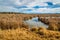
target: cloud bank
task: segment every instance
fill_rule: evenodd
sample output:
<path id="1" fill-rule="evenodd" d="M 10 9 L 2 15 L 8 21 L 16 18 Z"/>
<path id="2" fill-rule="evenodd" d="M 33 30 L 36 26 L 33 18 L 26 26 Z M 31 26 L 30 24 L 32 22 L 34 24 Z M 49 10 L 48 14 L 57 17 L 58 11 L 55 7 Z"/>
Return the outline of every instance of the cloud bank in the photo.
<path id="1" fill-rule="evenodd" d="M 20 12 L 23 13 L 21 12 L 26 13 L 60 13 L 60 1 L 58 0 L 0 0 L 0 12 Z"/>

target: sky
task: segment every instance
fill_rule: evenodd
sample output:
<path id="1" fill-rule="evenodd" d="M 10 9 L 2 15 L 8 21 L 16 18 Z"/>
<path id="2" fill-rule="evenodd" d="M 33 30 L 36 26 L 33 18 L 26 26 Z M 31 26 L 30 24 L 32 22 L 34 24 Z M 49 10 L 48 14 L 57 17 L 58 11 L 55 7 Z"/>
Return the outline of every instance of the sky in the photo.
<path id="1" fill-rule="evenodd" d="M 60 13 L 60 0 L 0 0 L 0 12 L 14 12 L 27 13 Z"/>

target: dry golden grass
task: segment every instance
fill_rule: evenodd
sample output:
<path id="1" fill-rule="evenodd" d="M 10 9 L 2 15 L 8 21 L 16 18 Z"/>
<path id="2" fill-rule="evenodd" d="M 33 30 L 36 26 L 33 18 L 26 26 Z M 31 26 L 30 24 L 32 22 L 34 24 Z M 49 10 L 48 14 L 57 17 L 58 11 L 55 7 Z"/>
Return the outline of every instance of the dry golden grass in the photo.
<path id="1" fill-rule="evenodd" d="M 35 32 L 36 34 L 39 34 L 41 36 L 41 39 L 44 39 L 44 40 L 60 40 L 60 32 L 59 31 L 51 31 L 51 30 L 48 30 L 46 28 L 41 27 L 37 29 L 36 28 L 33 28 L 36 29 L 35 31 L 32 31 Z M 38 30 L 36 31 L 36 30 Z"/>
<path id="2" fill-rule="evenodd" d="M 48 29 L 51 30 L 55 31 L 59 31 L 59 29 L 57 25 L 57 23 L 53 22 L 55 23 L 49 23 L 49 25 Z"/>
<path id="3" fill-rule="evenodd" d="M 8 13 L 7 14 L 0 14 L 0 40 L 60 40 L 60 32 L 59 31 L 60 31 L 60 22 L 59 21 L 60 21 L 60 19 L 56 18 L 55 19 L 52 19 L 52 18 L 49 19 L 45 19 L 45 17 L 60 17 L 60 14 L 15 14 L 12 12 L 12 15 L 10 11 L 9 14 Z M 45 23 L 45 24 L 48 24 L 49 26 L 48 29 L 42 27 L 38 28 L 36 27 L 34 28 L 34 27 L 33 28 L 29 28 L 29 26 L 23 22 L 24 20 L 32 19 L 33 17 L 39 17 L 39 20 Z M 6 13 L 6 12 L 2 12 L 2 13 Z M 44 17 L 44 18 L 40 18 L 40 17 Z M 56 22 L 54 23 L 54 22 Z M 48 30 L 48 29 L 50 29 Z"/>
<path id="4" fill-rule="evenodd" d="M 40 38 L 41 37 L 36 34 L 26 29 L 22 28 L 16 28 L 18 29 L 13 30 L 15 29 L 9 30 L 0 30 L 0 40 L 43 40 Z"/>
<path id="5" fill-rule="evenodd" d="M 60 40 L 60 32 L 56 31 L 46 30 L 48 29 L 42 28 L 38 28 L 36 32 L 36 30 L 34 31 L 33 32 L 28 29 L 22 28 L 16 28 L 18 29 L 13 29 L 9 30 L 11 29 L 5 30 L 0 30 L 0 40 Z"/>

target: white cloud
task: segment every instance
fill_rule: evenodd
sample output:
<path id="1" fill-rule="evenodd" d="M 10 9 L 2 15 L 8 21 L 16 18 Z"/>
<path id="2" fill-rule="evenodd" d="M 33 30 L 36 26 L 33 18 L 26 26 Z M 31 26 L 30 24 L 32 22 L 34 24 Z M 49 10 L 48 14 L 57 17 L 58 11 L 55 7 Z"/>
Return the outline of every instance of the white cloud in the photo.
<path id="1" fill-rule="evenodd" d="M 35 11 L 38 11 L 36 12 L 47 13 L 59 13 L 60 12 L 60 8 L 41 8 Z"/>
<path id="2" fill-rule="evenodd" d="M 43 8 L 35 9 L 31 8 L 32 11 L 28 11 L 28 9 L 22 9 L 22 12 L 25 13 L 60 13 L 60 8 L 52 8 L 54 9 L 50 8 Z"/>
<path id="3" fill-rule="evenodd" d="M 0 5 L 11 5 L 9 6 L 13 5 L 11 6 L 15 5 L 19 5 L 22 4 L 18 1 L 20 0 L 1 0 L 0 3 Z"/>
<path id="4" fill-rule="evenodd" d="M 33 3 L 29 3 L 27 6 L 30 8 L 37 5 L 40 6 L 48 6 L 46 3 L 40 2 L 41 3 L 37 2 L 31 2 Z"/>
<path id="5" fill-rule="evenodd" d="M 49 13 L 47 12 L 52 13 L 60 13 L 60 8 L 47 8 L 49 9 L 45 8 L 43 8 L 35 9 L 31 7 L 38 5 L 41 6 L 49 6 L 44 2 L 52 2 L 54 4 L 59 4 L 60 2 L 60 0 L 0 0 L 0 12 L 6 11 L 7 13 L 7 11 L 14 12 L 23 12 L 28 13 L 26 12 L 30 13 L 28 12 L 33 13 Z M 16 7 L 20 7 L 21 6 L 27 6 L 29 8 L 24 8 L 26 9 L 23 8 L 19 9 Z M 30 10 L 32 11 L 27 11 Z"/>
<path id="6" fill-rule="evenodd" d="M 55 3 L 55 4 L 60 3 L 60 0 L 50 0 Z"/>
<path id="7" fill-rule="evenodd" d="M 19 10 L 13 7 L 9 6 L 0 6 L 0 12 L 19 12 Z"/>

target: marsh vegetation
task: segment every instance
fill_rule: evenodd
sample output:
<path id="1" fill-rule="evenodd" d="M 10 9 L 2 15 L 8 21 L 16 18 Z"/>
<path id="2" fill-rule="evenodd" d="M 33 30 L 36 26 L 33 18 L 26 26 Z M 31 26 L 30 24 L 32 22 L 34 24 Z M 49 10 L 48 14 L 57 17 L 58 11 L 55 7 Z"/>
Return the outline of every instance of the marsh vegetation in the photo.
<path id="1" fill-rule="evenodd" d="M 17 14 L 16 12 L 16 14 L 12 12 L 8 13 L 10 12 L 3 12 L 1 13 L 0 14 L 0 40 L 60 40 L 60 14 Z M 38 26 L 31 26 L 31 27 L 26 23 L 24 21 L 28 20 L 26 21 L 31 20 L 29 21 L 34 20 L 30 23 L 36 22 L 40 23 L 39 22 L 39 21 L 45 24 L 45 25 L 43 25 L 43 26 L 40 26 L 41 25 L 43 24 L 38 24 L 40 25 Z M 38 17 L 38 18 L 37 20 L 33 19 L 35 20 L 32 19 L 35 18 Z M 46 25 L 48 25 L 48 28 L 45 27 L 45 26 Z M 36 24 L 38 23 L 34 23 Z M 6 13 L 6 14 L 5 15 L 5 13 Z"/>

